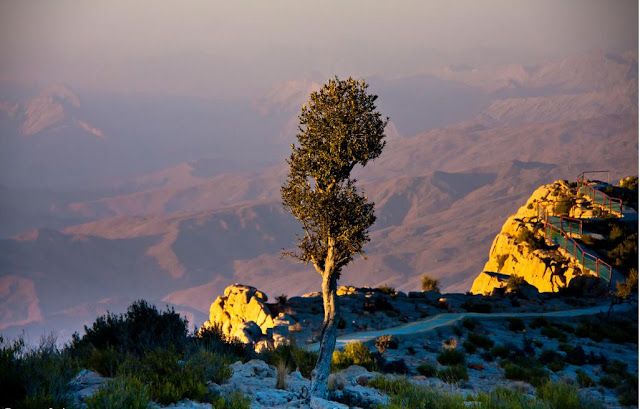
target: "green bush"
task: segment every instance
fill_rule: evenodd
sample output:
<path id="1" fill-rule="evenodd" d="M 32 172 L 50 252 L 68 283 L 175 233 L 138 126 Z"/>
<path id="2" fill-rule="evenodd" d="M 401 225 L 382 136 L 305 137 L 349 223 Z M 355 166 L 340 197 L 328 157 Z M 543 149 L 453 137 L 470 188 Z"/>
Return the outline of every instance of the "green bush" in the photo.
<path id="1" fill-rule="evenodd" d="M 455 383 L 459 382 L 463 380 L 468 380 L 468 374 L 467 367 L 462 364 L 457 365 L 452 365 L 445 368 L 439 371 L 437 375 L 442 381 L 449 383 Z"/>
<path id="2" fill-rule="evenodd" d="M 456 365 L 465 363 L 465 356 L 464 352 L 456 349 L 443 349 L 438 356 L 437 359 L 438 362 L 443 365 Z"/>
<path id="3" fill-rule="evenodd" d="M 423 275 L 421 281 L 421 287 L 423 291 L 431 291 L 440 292 L 439 285 L 439 280 L 433 278 L 427 275 Z"/>
<path id="4" fill-rule="evenodd" d="M 561 342 L 566 342 L 567 340 L 567 335 L 563 332 L 557 328 L 552 326 L 546 326 L 541 329 L 541 335 L 551 338 L 559 340 Z"/>
<path id="5" fill-rule="evenodd" d="M 245 397 L 241 392 L 235 391 L 229 395 L 222 397 L 218 397 L 212 400 L 212 409 L 250 409 L 251 401 L 249 398 Z"/>
<path id="6" fill-rule="evenodd" d="M 517 363 L 509 361 L 500 363 L 504 370 L 505 376 L 507 379 L 524 381 L 536 386 L 543 384 L 549 379 L 549 374 L 544 368 L 534 363 Z"/>
<path id="7" fill-rule="evenodd" d="M 578 388 L 574 385 L 564 382 L 549 382 L 542 383 L 537 389 L 537 396 L 546 403 L 548 404 L 550 409 L 596 409 L 603 408 L 602 403 L 596 401 L 579 395 Z"/>
<path id="8" fill-rule="evenodd" d="M 95 394 L 87 400 L 87 409 L 114 409 L 118 408 L 137 409 L 146 409 L 148 405 L 150 398 L 147 387 L 138 379 L 131 377 L 117 377 L 110 381 Z"/>
<path id="9" fill-rule="evenodd" d="M 186 398 L 197 400 L 201 400 L 207 396 L 205 373 L 201 365 L 180 365 L 181 355 L 171 349 L 163 350 L 159 349 L 147 353 L 141 358 L 130 358 L 121 365 L 121 374 L 144 380 L 149 388 L 149 393 L 152 400 L 162 404 L 167 404 L 176 402 Z M 224 377 L 224 372 L 217 376 Z"/>
<path id="10" fill-rule="evenodd" d="M 490 338 L 487 336 L 477 333 L 469 333 L 467 340 L 480 348 L 487 350 L 493 347 L 494 345 L 494 341 Z"/>
<path id="11" fill-rule="evenodd" d="M 473 343 L 468 340 L 466 340 L 463 342 L 463 346 L 466 352 L 470 354 L 472 354 L 476 352 L 477 350 L 477 346 Z"/>
<path id="12" fill-rule="evenodd" d="M 111 377 L 115 376 L 121 363 L 125 360 L 127 356 L 126 353 L 119 351 L 112 346 L 109 346 L 104 349 L 99 349 L 92 347 L 90 352 L 86 360 L 86 367 L 95 371 L 104 376 Z"/>
<path id="13" fill-rule="evenodd" d="M 143 300 L 139 300 L 129 306 L 125 314 L 108 314 L 98 317 L 91 327 L 85 326 L 85 335 L 81 338 L 75 333 L 73 337 L 71 348 L 77 350 L 82 350 L 91 347 L 101 350 L 113 348 L 119 351 L 141 356 L 146 352 L 160 348 L 166 349 L 172 347 L 179 351 L 183 350 L 187 342 L 187 321 L 171 308 L 161 312 L 154 306 Z"/>
<path id="14" fill-rule="evenodd" d="M 232 371 L 229 365 L 231 360 L 229 358 L 203 349 L 190 356 L 183 368 L 184 372 L 196 374 L 194 375 L 205 382 L 210 381 L 219 384 L 223 383 L 231 377 Z"/>
<path id="15" fill-rule="evenodd" d="M 422 364 L 421 364 L 416 368 L 418 373 L 426 377 L 432 377 L 436 376 L 438 371 L 437 370 L 436 366 L 430 363 L 424 363 Z"/>
<path id="16" fill-rule="evenodd" d="M 584 371 L 580 369 L 579 368 L 576 372 L 576 380 L 579 386 L 585 388 L 591 387 L 595 386 L 595 381 Z"/>
<path id="17" fill-rule="evenodd" d="M 465 408 L 464 398 L 460 395 L 443 392 L 424 387 L 418 386 L 413 384 L 403 377 L 389 378 L 379 376 L 370 380 L 368 385 L 377 389 L 391 396 L 391 402 L 384 408 L 389 409 L 404 409 L 408 408 L 417 409 L 461 409 Z"/>
<path id="18" fill-rule="evenodd" d="M 479 403 L 476 405 L 470 405 L 471 408 L 494 409 L 549 409 L 545 403 L 520 392 L 515 390 L 503 388 L 497 388 L 489 393 L 480 393 L 472 400 Z"/>
<path id="19" fill-rule="evenodd" d="M 471 331 L 475 330 L 478 325 L 478 324 L 477 320 L 470 318 L 466 318 L 462 320 L 462 326 L 468 330 Z"/>
<path id="20" fill-rule="evenodd" d="M 331 364 L 333 369 L 337 370 L 344 369 L 352 365 L 357 365 L 362 366 L 371 371 L 376 369 L 376 364 L 373 356 L 368 347 L 361 342 L 353 342 L 346 344 L 343 351 L 336 350 L 333 354 Z"/>
<path id="21" fill-rule="evenodd" d="M 384 284 L 377 287 L 377 289 L 381 292 L 385 294 L 393 296 L 396 295 L 397 292 L 395 288 L 390 286 L 386 284 Z"/>

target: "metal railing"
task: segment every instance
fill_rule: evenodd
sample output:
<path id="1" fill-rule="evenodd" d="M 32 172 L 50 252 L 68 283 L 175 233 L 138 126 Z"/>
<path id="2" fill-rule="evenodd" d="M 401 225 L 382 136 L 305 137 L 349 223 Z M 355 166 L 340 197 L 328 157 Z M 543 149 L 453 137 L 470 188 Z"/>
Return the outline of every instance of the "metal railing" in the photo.
<path id="1" fill-rule="evenodd" d="M 610 284 L 613 274 L 613 269 L 610 265 L 598 257 L 586 251 L 576 240 L 569 236 L 568 232 L 564 228 L 566 219 L 573 223 L 579 222 L 576 226 L 575 232 L 582 235 L 582 222 L 577 219 L 568 218 L 563 216 L 553 216 L 549 217 L 544 209 L 542 209 L 541 216 L 543 222 L 546 240 L 557 245 L 565 250 L 585 268 L 594 272 L 601 278 Z M 574 232 L 573 227 L 569 232 Z"/>
<path id="2" fill-rule="evenodd" d="M 622 200 L 617 198 L 610 197 L 605 193 L 601 191 L 590 185 L 584 184 L 578 188 L 578 192 L 590 198 L 592 202 L 601 206 L 605 209 L 609 211 L 609 213 L 623 215 L 623 209 Z"/>

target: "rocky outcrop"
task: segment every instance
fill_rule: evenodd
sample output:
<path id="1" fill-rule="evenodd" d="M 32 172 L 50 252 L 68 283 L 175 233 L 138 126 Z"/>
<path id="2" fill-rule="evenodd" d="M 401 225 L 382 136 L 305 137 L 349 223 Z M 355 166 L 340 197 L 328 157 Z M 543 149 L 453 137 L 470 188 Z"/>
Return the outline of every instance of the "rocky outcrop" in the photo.
<path id="1" fill-rule="evenodd" d="M 576 196 L 569 184 L 565 181 L 557 181 L 551 184 L 545 185 L 535 190 L 524 206 L 520 207 L 516 213 L 508 218 L 491 246 L 489 258 L 483 269 L 473 282 L 471 290 L 473 294 L 491 295 L 497 289 L 508 288 L 511 276 L 521 277 L 529 284 L 535 287 L 541 292 L 555 292 L 567 286 L 573 278 L 589 272 L 582 269 L 578 262 L 559 249 L 545 245 L 543 225 L 540 216 L 544 211 L 549 216 L 567 214 L 573 217 L 590 217 L 592 211 L 589 200 Z M 517 280 L 512 280 L 513 285 L 517 284 Z"/>
<path id="2" fill-rule="evenodd" d="M 214 302 L 211 304 L 209 318 L 202 326 L 206 329 L 216 327 L 220 329 L 225 336 L 247 344 L 252 344 L 258 350 L 274 347 L 288 342 L 289 326 L 295 324 L 295 319 L 284 313 L 273 314 L 271 307 L 267 304 L 268 298 L 266 294 L 253 287 L 239 284 L 235 284 L 226 288 L 223 295 L 216 298 Z"/>

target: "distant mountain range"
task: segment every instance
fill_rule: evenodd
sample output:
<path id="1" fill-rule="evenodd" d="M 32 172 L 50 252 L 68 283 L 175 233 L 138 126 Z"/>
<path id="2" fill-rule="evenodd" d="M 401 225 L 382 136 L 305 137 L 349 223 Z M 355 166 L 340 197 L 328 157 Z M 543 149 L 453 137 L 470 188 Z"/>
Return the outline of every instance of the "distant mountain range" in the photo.
<path id="1" fill-rule="evenodd" d="M 0 289 L 0 330 L 13 334 L 25 328 L 32 334 L 53 328 L 64 336 L 105 309 L 120 310 L 136 297 L 173 305 L 197 322 L 202 322 L 210 303 L 229 283 L 244 282 L 272 294 L 297 294 L 318 289 L 319 279 L 310 268 L 280 257 L 281 250 L 292 246 L 300 228 L 280 205 L 279 188 L 286 173 L 285 156 L 295 132 L 296 114 L 309 91 L 319 86 L 312 81 L 291 81 L 233 111 L 229 105 L 190 99 L 164 101 L 118 96 L 81 98 L 64 86 L 52 87 L 30 98 L 7 98 L 2 104 L 3 177 L 0 194 Z M 614 177 L 638 173 L 638 55 L 595 52 L 531 67 L 511 66 L 490 70 L 468 67 L 451 67 L 427 75 L 395 80 L 370 79 L 371 86 L 394 123 L 381 158 L 357 173 L 364 190 L 376 204 L 377 219 L 365 260 L 358 259 L 343 273 L 342 282 L 361 286 L 387 284 L 405 290 L 418 288 L 422 273 L 439 278 L 447 291 L 467 291 L 484 262 L 492 240 L 505 220 L 538 185 L 562 178 L 573 179 L 581 170 L 610 168 Z M 51 178 L 64 179 L 64 183 L 47 185 Z M 422 124 L 423 133 L 410 132 Z"/>

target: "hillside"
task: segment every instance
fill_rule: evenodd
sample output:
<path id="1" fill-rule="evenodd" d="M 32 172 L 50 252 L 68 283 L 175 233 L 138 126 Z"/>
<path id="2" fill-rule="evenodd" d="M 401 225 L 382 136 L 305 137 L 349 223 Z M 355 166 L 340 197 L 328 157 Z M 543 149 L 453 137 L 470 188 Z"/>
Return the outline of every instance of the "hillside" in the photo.
<path id="1" fill-rule="evenodd" d="M 92 145 L 92 156 L 62 160 L 63 167 L 82 177 L 78 162 L 102 169 L 99 163 L 117 158 L 129 174 L 111 178 L 92 188 L 67 194 L 5 187 L 1 199 L 4 239 L 0 240 L 0 277 L 18 277 L 3 280 L 1 294 L 7 294 L 10 283 L 19 282 L 29 301 L 19 306 L 12 297 L 0 298 L 3 326 L 18 332 L 27 322 L 32 330 L 59 322 L 74 322 L 75 328 L 91 318 L 91 314 L 72 315 L 69 311 L 92 311 L 103 306 L 120 311 L 126 305 L 116 296 L 145 298 L 172 303 L 190 314 L 206 314 L 210 297 L 234 282 L 248 282 L 271 294 L 301 294 L 318 288 L 317 277 L 305 266 L 280 257 L 281 250 L 291 247 L 300 228 L 280 207 L 279 188 L 286 172 L 284 139 L 260 139 L 274 165 L 256 165 L 257 169 L 239 169 L 233 154 L 227 158 L 207 154 L 226 147 L 226 137 L 217 142 L 207 136 L 228 125 L 211 125 L 228 111 L 212 102 L 198 101 L 197 109 L 187 112 L 194 100 L 132 101 L 94 98 L 81 99 L 79 115 L 104 129 L 106 138 L 84 137 L 79 143 Z M 366 260 L 358 259 L 343 273 L 343 282 L 359 286 L 388 284 L 403 290 L 417 289 L 423 272 L 440 279 L 444 290 L 466 292 L 487 259 L 487 252 L 503 221 L 540 186 L 556 179 L 574 180 L 579 172 L 590 169 L 613 169 L 613 179 L 637 174 L 637 63 L 632 54 L 612 59 L 609 54 L 597 53 L 520 70 L 500 69 L 477 78 L 455 77 L 445 79 L 463 95 L 482 91 L 482 104 L 459 111 L 451 107 L 451 121 L 411 136 L 390 135 L 382 157 L 356 173 L 367 195 L 376 203 L 377 222 L 373 227 Z M 299 98 L 313 84 L 293 81 L 256 102 L 267 116 L 263 134 L 276 135 L 294 115 Z M 44 131 L 12 142 L 42 152 L 71 152 L 66 138 L 52 138 Z M 198 142 L 189 153 L 181 151 L 164 140 L 170 133 L 182 134 L 181 123 Z M 410 88 L 411 80 L 380 83 L 380 89 L 390 93 Z M 115 129 L 100 126 L 106 112 L 124 118 Z M 496 78 L 505 72 L 520 76 L 517 84 Z M 129 161 L 135 156 L 154 162 L 157 168 Z M 259 117 L 242 126 L 242 136 L 261 121 Z M 432 80 L 422 79 L 419 93 L 427 93 Z M 127 141 L 126 126 L 142 133 Z M 38 304 L 41 315 L 28 313 L 30 306 Z M 147 157 L 142 145 L 155 147 Z M 229 137 L 233 145 L 247 140 Z M 415 106 L 426 112 L 431 108 L 426 104 Z M 160 127 L 151 144 L 143 145 Z M 20 172 L 26 162 L 8 172 Z M 43 163 L 56 167 L 57 159 Z"/>

